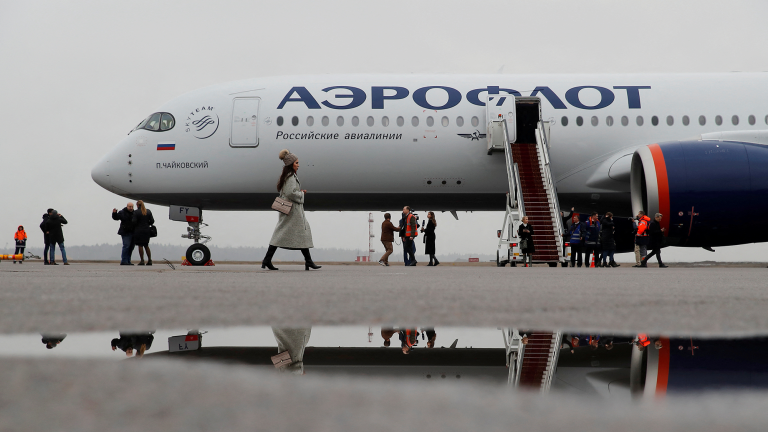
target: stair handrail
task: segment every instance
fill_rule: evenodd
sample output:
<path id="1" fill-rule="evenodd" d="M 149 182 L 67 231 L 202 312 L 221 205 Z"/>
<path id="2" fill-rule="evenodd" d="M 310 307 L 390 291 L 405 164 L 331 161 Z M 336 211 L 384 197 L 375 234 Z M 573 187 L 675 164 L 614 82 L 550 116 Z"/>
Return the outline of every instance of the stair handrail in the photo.
<path id="1" fill-rule="evenodd" d="M 557 363 L 559 359 L 560 347 L 562 343 L 562 332 L 558 331 L 553 333 L 553 346 L 551 356 L 551 364 L 547 371 L 544 381 L 541 388 L 542 392 L 547 392 L 550 388 L 556 372 L 557 367 Z"/>
<path id="2" fill-rule="evenodd" d="M 504 150 L 508 179 L 510 196 L 509 194 L 510 207 L 519 209 L 519 205 L 522 197 L 517 193 L 519 182 L 519 178 L 514 175 L 513 162 L 511 148 L 508 131 L 506 125 L 506 121 L 501 121 L 502 125 L 505 143 Z M 512 196 L 513 192 L 515 194 L 514 201 Z"/>
<path id="3" fill-rule="evenodd" d="M 542 156 L 545 179 L 548 184 L 547 193 L 550 197 L 553 204 L 555 216 L 554 218 L 557 234 L 556 242 L 559 246 L 558 250 L 559 258 L 563 258 L 564 245 L 563 240 L 564 229 L 562 220 L 560 214 L 560 210 L 559 201 L 556 190 L 556 186 L 551 174 L 549 152 L 545 134 L 543 128 L 542 122 L 538 122 L 536 134 L 537 142 L 537 148 Z"/>
<path id="4" fill-rule="evenodd" d="M 513 173 L 516 185 L 515 194 L 518 207 L 518 213 L 522 219 L 525 214 L 525 204 L 524 204 L 520 178 L 518 164 L 514 162 L 513 167 Z"/>

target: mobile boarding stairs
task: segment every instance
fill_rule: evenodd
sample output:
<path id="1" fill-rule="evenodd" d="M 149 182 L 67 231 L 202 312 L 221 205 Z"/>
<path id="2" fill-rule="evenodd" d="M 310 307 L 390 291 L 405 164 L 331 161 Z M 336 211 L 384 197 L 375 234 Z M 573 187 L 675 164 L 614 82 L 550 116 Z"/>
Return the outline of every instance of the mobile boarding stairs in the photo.
<path id="1" fill-rule="evenodd" d="M 539 97 L 514 97 L 510 95 L 490 95 L 486 104 L 488 154 L 504 151 L 509 190 L 503 227 L 498 233 L 497 266 L 505 266 L 508 262 L 512 268 L 524 260 L 520 251 L 517 230 L 522 221 L 523 216 L 527 216 L 533 229 L 533 240 L 535 251 L 532 257 L 532 263 L 548 263 L 552 268 L 558 265 L 567 266 L 567 251 L 563 236 L 563 228 L 556 188 L 550 168 L 549 143 L 549 123 L 542 120 Z"/>

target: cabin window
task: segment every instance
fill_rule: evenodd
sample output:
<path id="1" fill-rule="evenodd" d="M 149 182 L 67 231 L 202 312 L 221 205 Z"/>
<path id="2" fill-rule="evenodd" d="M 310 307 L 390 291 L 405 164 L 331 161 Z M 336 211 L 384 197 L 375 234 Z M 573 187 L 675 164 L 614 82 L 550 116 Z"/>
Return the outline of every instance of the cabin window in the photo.
<path id="1" fill-rule="evenodd" d="M 339 126 L 343 126 L 344 124 L 344 120 L 343 116 L 338 116 L 336 122 L 338 127 Z"/>
<path id="2" fill-rule="evenodd" d="M 765 118 L 765 123 L 768 124 L 768 115 L 766 115 Z"/>
<path id="3" fill-rule="evenodd" d="M 738 125 L 739 123 L 739 117 L 737 115 L 733 115 L 732 118 L 732 124 L 734 125 Z"/>
<path id="4" fill-rule="evenodd" d="M 657 116 L 652 116 L 651 122 L 653 126 L 657 126 L 659 124 L 659 120 Z"/>
<path id="5" fill-rule="evenodd" d="M 282 126 L 284 122 L 284 121 L 282 116 L 278 116 L 276 121 L 277 125 L 278 126 Z"/>
<path id="6" fill-rule="evenodd" d="M 314 120 L 313 116 L 308 116 L 306 120 L 306 124 L 309 126 L 313 126 L 314 122 Z"/>
<path id="7" fill-rule="evenodd" d="M 329 124 L 329 117 L 327 116 L 323 116 L 321 120 L 321 122 L 323 126 L 328 126 Z"/>
<path id="8" fill-rule="evenodd" d="M 716 125 L 721 126 L 723 121 L 721 116 L 719 115 L 718 114 L 715 118 L 715 121 Z"/>
<path id="9" fill-rule="evenodd" d="M 683 125 L 688 126 L 690 122 L 689 116 L 685 115 L 682 117 L 682 121 Z"/>
<path id="10" fill-rule="evenodd" d="M 382 121 L 381 122 L 383 127 L 388 127 L 389 123 L 389 118 L 387 116 L 383 116 L 385 117 L 382 117 Z"/>
<path id="11" fill-rule="evenodd" d="M 706 123 L 706 117 L 704 115 L 700 115 L 698 119 L 699 124 L 702 126 L 704 126 Z"/>
<path id="12" fill-rule="evenodd" d="M 368 126 L 370 127 L 374 125 L 374 118 L 371 116 L 369 116 L 366 121 Z"/>
<path id="13" fill-rule="evenodd" d="M 597 126 L 599 122 L 598 117 L 596 116 L 592 116 L 591 121 L 592 126 Z"/>
<path id="14" fill-rule="evenodd" d="M 561 119 L 561 122 L 562 126 L 567 126 L 569 121 L 567 116 L 563 116 Z"/>
<path id="15" fill-rule="evenodd" d="M 636 119 L 636 124 L 639 126 L 643 126 L 644 122 L 644 120 L 642 116 L 637 116 Z"/>
<path id="16" fill-rule="evenodd" d="M 412 126 L 417 127 L 419 124 L 419 118 L 417 116 L 413 116 L 411 121 L 412 125 Z"/>
<path id="17" fill-rule="evenodd" d="M 443 118 L 442 116 L 441 123 L 444 128 L 445 127 L 449 126 L 449 121 L 448 117 L 444 116 Z"/>
<path id="18" fill-rule="evenodd" d="M 428 127 L 432 127 L 434 125 L 434 121 L 433 117 L 429 116 L 428 116 L 426 120 L 427 125 Z"/>
<path id="19" fill-rule="evenodd" d="M 359 124 L 359 118 L 357 116 L 353 116 L 351 120 L 351 122 L 352 126 L 357 127 Z"/>
<path id="20" fill-rule="evenodd" d="M 622 116 L 621 121 L 622 126 L 628 126 L 629 121 L 627 116 Z"/>
<path id="21" fill-rule="evenodd" d="M 293 116 L 291 122 L 293 126 L 298 126 L 299 122 L 299 118 L 297 116 Z"/>
<path id="22" fill-rule="evenodd" d="M 173 116 L 169 113 L 162 113 L 161 120 L 160 129 L 161 131 L 165 131 L 169 130 L 173 128 L 175 124 L 175 120 Z"/>
<path id="23" fill-rule="evenodd" d="M 577 126 L 582 126 L 583 124 L 583 118 L 581 116 L 577 116 L 576 121 Z"/>
<path id="24" fill-rule="evenodd" d="M 397 122 L 397 126 L 402 127 L 404 124 L 404 118 L 402 116 L 398 116 L 396 122 Z"/>
<path id="25" fill-rule="evenodd" d="M 464 125 L 464 121 L 463 117 L 459 116 L 458 116 L 456 120 L 456 122 L 457 126 L 462 127 Z"/>
<path id="26" fill-rule="evenodd" d="M 673 116 L 669 115 L 666 119 L 666 122 L 668 126 L 672 126 L 674 124 L 674 120 Z"/>
<path id="27" fill-rule="evenodd" d="M 478 117 L 474 116 L 473 116 L 471 120 L 471 123 L 473 127 L 477 127 L 479 125 L 479 121 Z M 768 125 L 768 116 L 766 116 L 766 122 Z"/>
<path id="28" fill-rule="evenodd" d="M 606 119 L 606 125 L 610 127 L 611 126 L 613 125 L 614 121 L 613 117 L 611 116 L 607 116 Z"/>
<path id="29" fill-rule="evenodd" d="M 756 121 L 756 119 L 754 115 L 749 115 L 748 120 L 749 124 L 751 125 L 755 125 Z"/>

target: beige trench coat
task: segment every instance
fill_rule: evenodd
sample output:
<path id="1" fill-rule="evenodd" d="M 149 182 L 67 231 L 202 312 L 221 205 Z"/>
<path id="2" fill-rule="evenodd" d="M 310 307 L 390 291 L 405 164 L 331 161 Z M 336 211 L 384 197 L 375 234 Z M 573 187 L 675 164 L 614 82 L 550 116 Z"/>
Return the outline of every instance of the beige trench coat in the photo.
<path id="1" fill-rule="evenodd" d="M 303 206 L 304 200 L 304 194 L 301 190 L 301 184 L 295 174 L 288 177 L 280 193 L 281 198 L 289 200 L 293 203 L 292 209 L 288 215 L 279 212 L 279 219 L 269 244 L 278 247 L 290 249 L 296 249 L 313 248 L 311 229 L 305 217 Z"/>

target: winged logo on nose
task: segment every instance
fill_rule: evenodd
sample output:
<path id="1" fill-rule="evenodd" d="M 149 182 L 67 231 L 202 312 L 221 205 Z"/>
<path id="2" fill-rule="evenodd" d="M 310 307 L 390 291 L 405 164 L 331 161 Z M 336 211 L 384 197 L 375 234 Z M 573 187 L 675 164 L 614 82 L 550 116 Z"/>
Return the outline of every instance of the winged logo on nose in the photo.
<path id="1" fill-rule="evenodd" d="M 481 138 L 485 138 L 487 134 L 481 133 L 478 131 L 480 130 L 476 130 L 476 131 L 472 133 L 458 134 L 457 135 L 462 137 L 465 138 L 472 140 L 472 141 L 477 140 L 479 141 Z"/>

